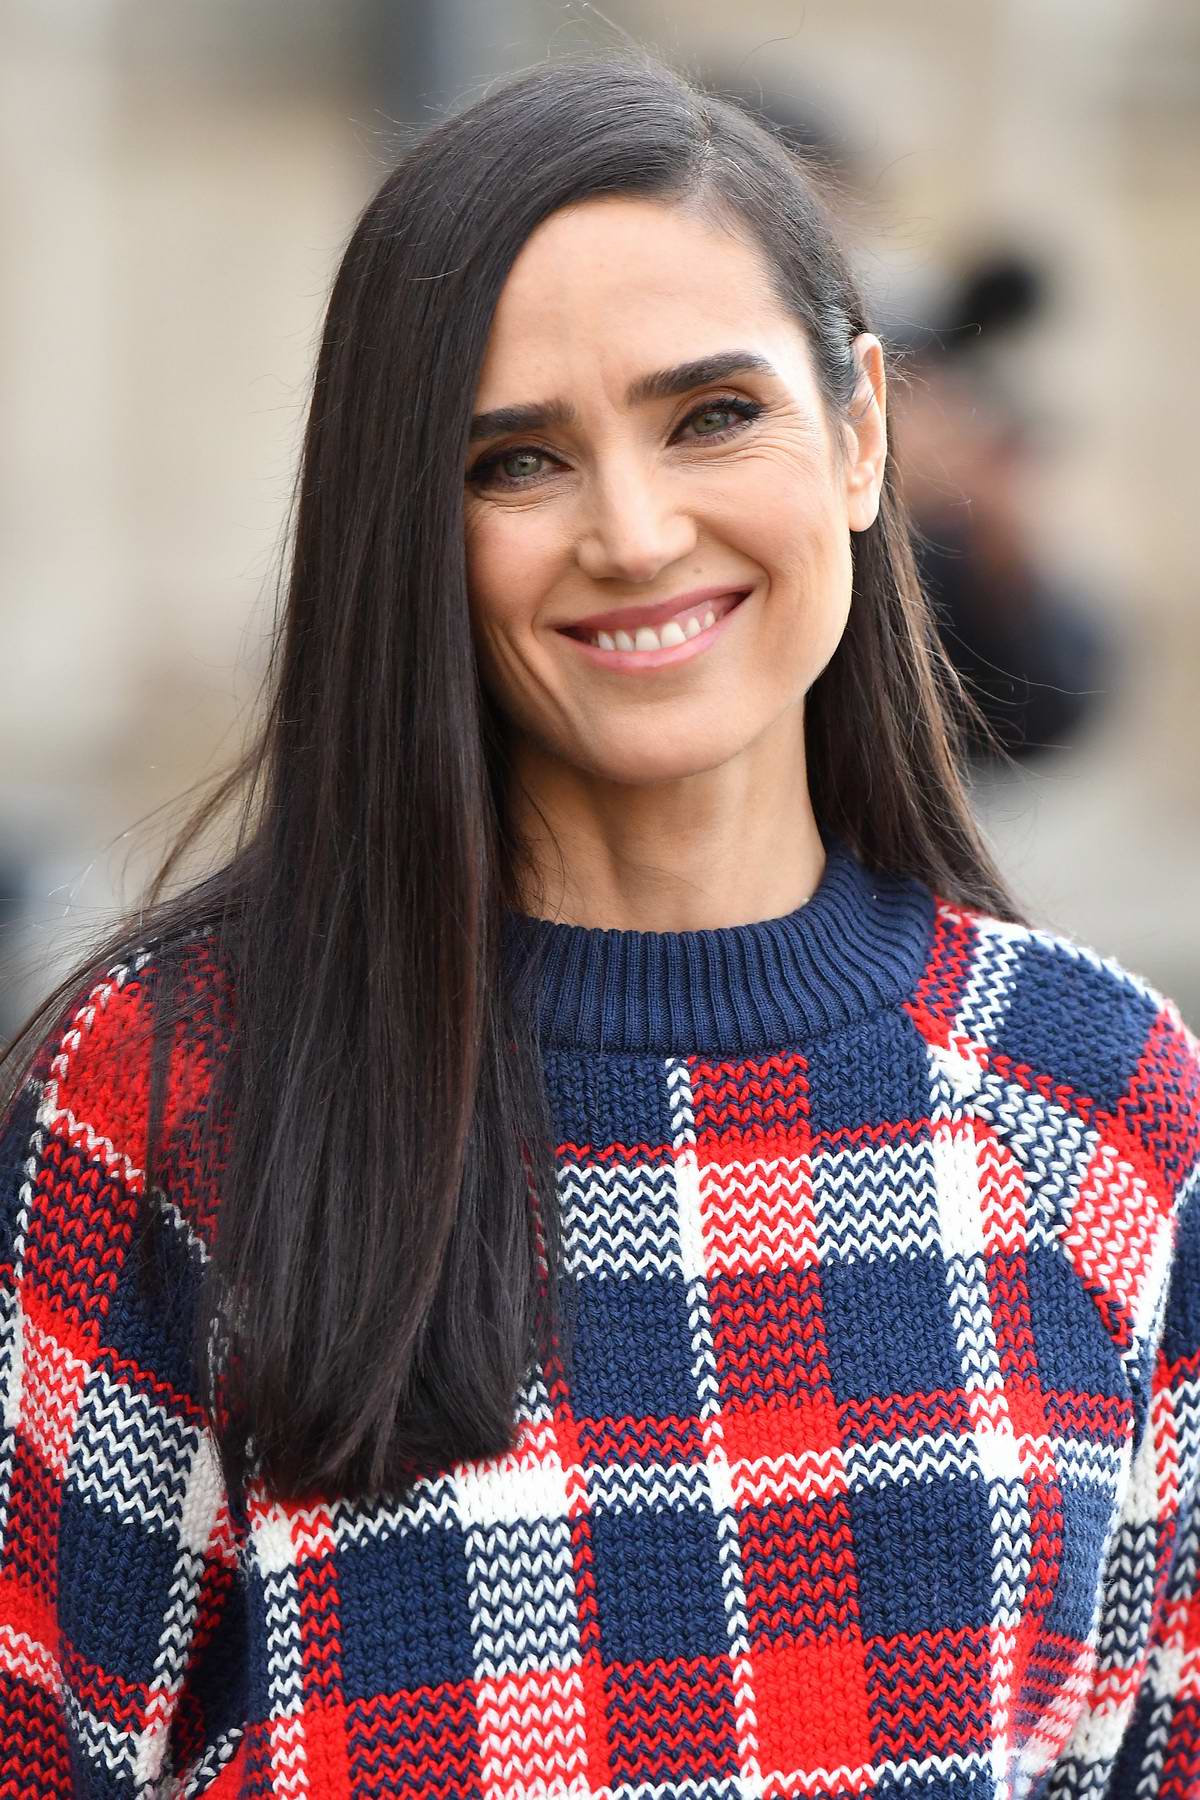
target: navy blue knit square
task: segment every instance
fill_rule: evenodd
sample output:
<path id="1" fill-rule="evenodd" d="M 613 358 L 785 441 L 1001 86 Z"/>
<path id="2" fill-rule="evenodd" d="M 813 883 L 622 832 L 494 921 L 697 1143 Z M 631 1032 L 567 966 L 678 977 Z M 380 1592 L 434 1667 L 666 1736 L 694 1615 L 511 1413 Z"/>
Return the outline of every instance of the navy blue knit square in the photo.
<path id="1" fill-rule="evenodd" d="M 958 1389 L 964 1375 L 956 1345 L 944 1259 L 933 1252 L 909 1258 L 830 1261 L 821 1266 L 821 1290 L 825 1332 L 834 1397 L 840 1401 Z"/>
<path id="2" fill-rule="evenodd" d="M 569 1377 L 575 1414 L 586 1417 L 687 1417 L 695 1414 L 698 1405 L 693 1367 L 694 1355 L 686 1284 L 682 1278 L 659 1276 L 621 1280 L 586 1275 L 578 1280 L 578 1310 L 574 1351 Z"/>
<path id="3" fill-rule="evenodd" d="M 188 1248 L 188 1238 L 170 1220 L 160 1216 L 153 1220 L 150 1237 L 150 1261 L 155 1273 L 162 1276 L 161 1291 L 145 1297 L 137 1265 L 137 1245 L 121 1265 L 105 1331 L 105 1341 L 119 1358 L 155 1373 L 155 1377 L 171 1385 L 180 1394 L 195 1394 L 197 1382 L 190 1332 L 178 1330 L 179 1320 L 195 1320 L 201 1280 L 199 1253 Z"/>
<path id="4" fill-rule="evenodd" d="M 79 1656 L 105 1670 L 108 1675 L 134 1684 L 149 1683 L 161 1652 L 158 1632 L 169 1609 L 178 1548 L 174 1534 L 147 1530 L 145 1523 L 88 1500 L 68 1483 L 64 1488 L 60 1515 L 58 1576 L 60 1618 L 65 1635 Z"/>
<path id="5" fill-rule="evenodd" d="M 182 1755 L 198 1754 L 204 1745 L 190 1742 L 187 1733 L 203 1729 L 203 1739 L 210 1743 L 226 1731 L 245 1725 L 247 1692 L 256 1655 L 254 1630 L 248 1618 L 247 1590 L 238 1572 L 224 1568 L 219 1575 L 220 1615 L 214 1634 L 193 1641 L 195 1660 L 190 1664 L 187 1683 L 191 1699 L 178 1720 Z"/>
<path id="6" fill-rule="evenodd" d="M 1061 949 L 1033 941 L 1023 945 L 1015 973 L 1013 994 L 1000 1017 L 994 1039 L 996 1052 L 1019 1063 L 1030 1063 L 1038 1072 L 1109 1109 L 1115 1107 L 1129 1083 L 1158 1010 L 1154 1003 L 1108 973 Z"/>
<path id="7" fill-rule="evenodd" d="M 1073 1481 L 1062 1482 L 1062 1542 L 1058 1552 L 1059 1567 L 1045 1629 L 1050 1633 L 1082 1642 L 1087 1636 L 1107 1530 L 1111 1521 L 1114 1502 L 1110 1492 L 1099 1482 Z M 1050 1542 L 1034 1544 L 1034 1560 L 1054 1552 L 1055 1546 Z"/>
<path id="8" fill-rule="evenodd" d="M 1038 1356 L 1038 1376 L 1042 1387 L 1068 1397 L 1083 1393 L 1109 1397 L 1123 1396 L 1126 1390 L 1119 1357 L 1093 1298 L 1087 1293 L 1077 1272 L 1069 1264 L 1062 1249 L 1038 1245 L 1025 1252 L 1032 1333 Z"/>
<path id="9" fill-rule="evenodd" d="M 645 1508 L 597 1507 L 591 1521 L 592 1561 L 604 1661 L 627 1664 L 682 1657 L 714 1657 L 726 1654 L 729 1646 L 727 1613 L 720 1574 L 716 1518 L 708 1504 Z"/>
<path id="10" fill-rule="evenodd" d="M 1196 1346 L 1200 1344 L 1200 1189 L 1194 1189 L 1191 1197 L 1185 1204 L 1177 1222 L 1171 1285 L 1167 1302 L 1163 1333 L 1163 1354 L 1171 1364 L 1183 1363 L 1195 1355 Z"/>
<path id="11" fill-rule="evenodd" d="M 336 1556 L 343 1643 L 343 1667 L 346 1695 L 350 1699 L 447 1682 L 464 1682 L 472 1676 L 472 1639 L 464 1532 L 448 1522 L 421 1529 L 363 1533 L 358 1541 L 338 1548 Z"/>
<path id="12" fill-rule="evenodd" d="M 937 1629 L 953 1629 L 986 1625 L 992 1613 L 993 1554 L 990 1505 L 985 1481 L 964 1476 L 895 1482 L 851 1489 L 848 1498 L 862 1636 L 883 1637 Z"/>
<path id="13" fill-rule="evenodd" d="M 876 1013 L 852 1028 L 821 1038 L 809 1051 L 809 1124 L 813 1134 L 860 1130 L 886 1122 L 920 1125 L 929 1118 L 929 1051 L 910 1020 L 898 1010 Z"/>
<path id="14" fill-rule="evenodd" d="M 584 1054 L 547 1050 L 543 1056 L 553 1129 L 558 1143 L 594 1151 L 615 1144 L 659 1150 L 671 1143 L 671 1127 L 667 1099 L 664 1059 L 643 1054 Z"/>

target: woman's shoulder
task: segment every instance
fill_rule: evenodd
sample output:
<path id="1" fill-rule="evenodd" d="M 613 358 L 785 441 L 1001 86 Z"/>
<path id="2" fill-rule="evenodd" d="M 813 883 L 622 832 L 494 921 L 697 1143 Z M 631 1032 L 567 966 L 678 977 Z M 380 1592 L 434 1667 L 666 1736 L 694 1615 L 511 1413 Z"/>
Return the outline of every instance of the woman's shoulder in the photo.
<path id="1" fill-rule="evenodd" d="M 205 1638 L 234 1582 L 239 1546 L 200 1375 L 208 1341 L 201 1300 L 211 1252 L 206 1233 L 215 1182 L 212 1160 L 198 1149 L 228 1028 L 225 983 L 214 943 L 198 933 L 139 943 L 76 972 L 44 1009 L 52 1017 L 0 1122 L 0 1516 L 0 1624 L 16 1629 L 19 1654 L 0 1693 L 0 1734 L 19 1744 L 38 1792 L 50 1792 L 52 1772 L 83 1764 L 80 1743 L 102 1746 L 88 1764 L 107 1793 L 115 1770 L 152 1751 L 161 1761 L 192 1652 L 197 1593 Z M 161 1157 L 147 1164 L 150 1113 L 163 1120 Z M 154 1703 L 165 1656 L 170 1664 L 162 1708 Z M 154 1669 L 150 1690 L 137 1673 Z"/>
<path id="2" fill-rule="evenodd" d="M 8 1234 L 16 1230 L 16 1212 L 45 1214 L 75 1208 L 89 1197 L 99 1217 L 114 1204 L 123 1217 L 146 1198 L 147 1170 L 153 1160 L 153 1199 L 204 1250 L 215 1219 L 216 1181 L 225 1125 L 218 1090 L 233 1044 L 234 1012 L 230 962 L 215 931 L 197 928 L 129 941 L 116 953 L 80 972 L 30 1057 L 0 1125 L 0 1173 Z M 112 1259 L 126 1234 L 118 1230 L 105 1255 Z"/>
<path id="3" fill-rule="evenodd" d="M 1068 932 L 1006 920 L 979 909 L 938 900 L 928 967 L 914 1013 L 947 1090 L 976 1119 L 989 1178 L 1024 1217 L 1027 1232 L 1039 1224 L 1056 1242 L 1099 1309 L 1141 1403 L 1149 1390 L 1145 1364 L 1155 1345 L 1167 1293 L 1195 1297 L 1195 1335 L 1200 1340 L 1200 1042 L 1172 996 L 1129 964 Z"/>
<path id="4" fill-rule="evenodd" d="M 930 971 L 941 969 L 942 1008 L 950 1033 L 974 1049 L 992 1071 L 1088 1117 L 1096 1115 L 1140 1126 L 1150 1136 L 1169 1125 L 1194 1133 L 1200 1128 L 1200 1039 L 1184 1018 L 1176 999 L 1130 964 L 1065 930 L 1010 921 L 976 908 L 937 899 L 930 957 Z"/>

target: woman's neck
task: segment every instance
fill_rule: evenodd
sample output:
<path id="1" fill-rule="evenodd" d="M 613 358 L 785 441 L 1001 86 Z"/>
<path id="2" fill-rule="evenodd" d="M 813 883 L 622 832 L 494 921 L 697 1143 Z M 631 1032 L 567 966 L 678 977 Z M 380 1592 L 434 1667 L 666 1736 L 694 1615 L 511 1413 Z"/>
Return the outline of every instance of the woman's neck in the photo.
<path id="1" fill-rule="evenodd" d="M 601 779 L 555 759 L 526 752 L 515 769 L 509 804 L 509 818 L 526 850 L 528 866 L 521 880 L 521 910 L 544 918 L 590 928 L 674 932 L 730 927 L 786 915 L 810 897 L 821 879 L 826 855 L 806 784 L 803 758 L 787 763 L 755 753 L 751 751 L 715 769 L 657 782 L 619 782 Z"/>

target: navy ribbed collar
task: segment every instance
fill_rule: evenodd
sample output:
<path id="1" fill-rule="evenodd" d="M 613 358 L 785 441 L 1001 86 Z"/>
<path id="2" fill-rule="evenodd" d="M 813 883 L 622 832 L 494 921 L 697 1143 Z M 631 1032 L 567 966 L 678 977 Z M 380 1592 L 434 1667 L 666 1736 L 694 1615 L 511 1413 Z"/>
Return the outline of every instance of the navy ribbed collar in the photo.
<path id="1" fill-rule="evenodd" d="M 503 920 L 505 954 L 533 1003 L 542 1046 L 599 1051 L 740 1052 L 803 1041 L 910 995 L 924 965 L 935 904 L 930 889 L 916 878 L 866 870 L 844 838 L 821 828 L 827 858 L 818 886 L 808 900 L 787 915 L 737 926 L 670 932 L 584 927 L 506 909 Z"/>

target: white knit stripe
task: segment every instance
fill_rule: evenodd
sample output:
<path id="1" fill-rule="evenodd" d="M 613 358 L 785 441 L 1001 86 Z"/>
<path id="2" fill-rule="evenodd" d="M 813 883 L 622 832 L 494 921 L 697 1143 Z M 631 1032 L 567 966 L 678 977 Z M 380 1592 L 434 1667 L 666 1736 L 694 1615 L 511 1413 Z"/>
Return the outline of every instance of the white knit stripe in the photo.
<path id="1" fill-rule="evenodd" d="M 675 1174 L 669 1165 L 653 1166 L 640 1161 L 615 1163 L 608 1166 L 560 1159 L 557 1171 L 557 1182 L 564 1225 L 563 1265 L 567 1273 L 576 1280 L 592 1275 L 614 1280 L 645 1280 L 648 1276 L 679 1275 L 679 1265 L 672 1231 L 664 1227 L 673 1214 L 675 1199 Z"/>
<path id="2" fill-rule="evenodd" d="M 147 1781 L 159 1776 L 166 1750 L 171 1721 L 185 1674 L 189 1647 L 193 1637 L 206 1560 L 225 1490 L 215 1446 L 207 1434 L 196 1434 L 183 1487 L 183 1498 L 177 1525 L 178 1543 L 176 1564 L 160 1634 L 158 1653 L 149 1687 L 147 1722 L 136 1747 L 135 1770 L 139 1779 Z"/>
<path id="3" fill-rule="evenodd" d="M 25 1632 L 16 1629 L 6 1621 L 0 1620 L 0 1671 L 12 1674 L 52 1692 L 58 1692 L 61 1687 L 61 1675 L 53 1650 L 39 1639 L 35 1639 Z"/>
<path id="4" fill-rule="evenodd" d="M 1023 1228 L 1021 1197 L 1012 1191 L 1015 1168 L 1010 1152 L 1002 1168 L 996 1167 L 996 1150 L 989 1137 L 979 1137 L 975 1111 L 935 1056 L 930 1058 L 929 1105 L 938 1231 L 949 1296 L 949 1308 L 978 1462 L 986 1484 L 991 1523 L 990 1678 L 990 1736 L 993 1749 L 992 1772 L 999 1788 L 1005 1777 L 1009 1743 L 1012 1739 L 1016 1642 L 1032 1553 L 1032 1525 L 1020 1451 L 1005 1394 L 987 1276 L 987 1251 L 997 1230 L 1010 1243 Z M 1001 1193 L 1008 1199 L 1003 1220 L 985 1217 L 986 1207 Z"/>
<path id="5" fill-rule="evenodd" d="M 255 1497 L 250 1506 L 251 1551 L 263 1581 L 263 1602 L 267 1658 L 270 1755 L 273 1793 L 294 1800 L 310 1792 L 303 1700 L 302 1640 L 295 1542 L 289 1518 L 282 1505 Z"/>
<path id="6" fill-rule="evenodd" d="M 938 1213 L 954 1329 L 972 1418 L 975 1448 L 987 1486 L 993 1554 L 989 1649 L 992 1771 L 999 1793 L 1012 1778 L 1011 1759 L 1016 1644 L 1033 1552 L 1032 1522 L 1023 1459 L 1004 1392 L 987 1280 L 983 1183 L 992 1197 L 1005 1195 L 1010 1225 L 1014 1213 L 1026 1250 L 1031 1238 L 1028 1201 L 1013 1154 L 977 1132 L 971 1121 L 980 1116 L 981 1063 L 972 1056 L 972 1046 L 993 1044 L 1015 990 L 1015 978 L 1028 934 L 1024 929 L 984 915 L 975 917 L 976 937 L 969 973 L 950 1032 L 951 1052 L 930 1053 L 930 1114 L 937 1172 Z"/>
<path id="7" fill-rule="evenodd" d="M 118 1515 L 148 1533 L 171 1536 L 178 1532 L 200 1443 L 199 1429 L 162 1407 L 155 1399 L 99 1366 L 88 1371 L 78 1412 L 68 1475 L 72 1490 L 92 1504 Z"/>
<path id="8" fill-rule="evenodd" d="M 125 1784 L 134 1778 L 136 1740 L 124 1729 L 98 1717 L 81 1704 L 73 1691 L 66 1687 L 63 1694 L 64 1715 L 70 1737 L 77 1742 L 86 1759 L 89 1770 L 95 1767 Z"/>
<path id="9" fill-rule="evenodd" d="M 1183 1643 L 1187 1606 L 1200 1588 L 1200 1378 L 1191 1374 L 1174 1378 L 1169 1391 L 1157 1396 L 1152 1420 L 1141 1446 L 1147 1453 L 1139 1512 L 1143 1518 L 1155 1510 L 1179 1513 L 1179 1535 L 1163 1605 L 1164 1629 L 1147 1658 L 1144 1687 L 1150 1698 L 1151 1714 L 1143 1760 L 1144 1768 L 1153 1770 L 1156 1785 L 1161 1779 L 1175 1711 L 1178 1704 L 1200 1700 L 1200 1650 L 1186 1650 Z M 1154 1532 L 1144 1529 L 1141 1541 L 1147 1548 L 1146 1587 L 1152 1592 Z M 1169 1447 L 1155 1461 L 1156 1448 L 1164 1443 Z"/>
<path id="10" fill-rule="evenodd" d="M 326 1503 L 332 1525 L 336 1550 L 362 1548 L 407 1533 L 425 1535 L 435 1533 L 459 1522 L 459 1508 L 455 1493 L 455 1476 L 445 1472 L 430 1476 L 423 1476 L 418 1486 L 398 1502 L 381 1498 L 368 1505 L 341 1497 Z M 295 1515 L 302 1520 L 309 1509 L 298 1508 Z M 287 1554 L 285 1550 L 280 1566 L 286 1566 Z M 260 1547 L 259 1566 L 263 1568 L 263 1553 Z"/>
<path id="11" fill-rule="evenodd" d="M 578 1656 L 564 1665 L 537 1642 L 530 1606 L 513 1642 L 521 1672 L 477 1676 L 475 1711 L 478 1731 L 482 1783 L 486 1792 L 502 1792 L 510 1782 L 517 1791 L 548 1792 L 587 1791 L 588 1755 L 585 1691 Z M 563 1587 L 572 1587 L 569 1547 L 562 1544 L 562 1533 L 549 1525 L 521 1532 L 522 1554 L 532 1565 L 537 1590 L 548 1593 L 550 1570 L 564 1597 L 563 1606 L 574 1610 L 573 1598 Z M 551 1619 L 547 1626 L 552 1640 L 559 1620 Z M 545 1541 L 545 1556 L 538 1557 L 538 1537 Z"/>
<path id="12" fill-rule="evenodd" d="M 220 1771 L 231 1762 L 241 1745 L 245 1735 L 245 1727 L 240 1724 L 221 1734 L 206 1750 L 193 1767 L 185 1771 L 173 1781 L 166 1791 L 164 1800 L 195 1800 L 195 1797 L 208 1791 Z"/>
<path id="13" fill-rule="evenodd" d="M 306 1731 L 302 1711 L 282 1714 L 272 1709 L 268 1733 L 269 1737 L 273 1794 L 291 1798 L 310 1794 L 307 1760 Z"/>
<path id="14" fill-rule="evenodd" d="M 752 1484 L 755 1497 L 775 1494 L 798 1485 L 804 1493 L 838 1492 L 848 1485 L 853 1489 L 904 1487 L 936 1480 L 946 1481 L 977 1473 L 977 1463 L 963 1453 L 963 1439 L 958 1430 L 948 1430 L 908 1433 L 895 1439 L 864 1445 L 852 1442 L 844 1448 L 844 1466 L 832 1474 L 813 1452 L 806 1460 L 795 1456 L 757 1459 L 746 1468 L 747 1484 Z M 1111 1447 L 1081 1446 L 1078 1441 L 1052 1434 L 1045 1439 L 1058 1460 L 1064 1462 L 1072 1472 L 1113 1488 L 1119 1480 L 1125 1458 L 1121 1450 Z"/>
<path id="15" fill-rule="evenodd" d="M 134 1743 L 134 1769 L 138 1780 L 149 1781 L 156 1779 L 161 1771 L 167 1747 L 171 1724 L 182 1686 L 188 1645 L 195 1625 L 197 1596 L 204 1566 L 202 1557 L 186 1552 L 178 1559 L 164 1617 L 155 1668 L 147 1689 L 146 1723 Z"/>
<path id="16" fill-rule="evenodd" d="M 1028 933 L 1008 923 L 983 917 L 976 920 L 977 936 L 969 973 L 954 1022 L 953 1040 L 982 1044 L 993 1044 L 1015 989 L 1015 978 Z"/>
<path id="17" fill-rule="evenodd" d="M 24 1164 L 26 1179 L 21 1185 L 13 1251 L 13 1275 L 11 1287 L 6 1283 L 0 1291 L 0 1400 L 2 1424 L 0 1431 L 0 1560 L 5 1556 L 11 1494 L 11 1483 L 16 1433 L 21 1415 L 21 1399 L 24 1371 L 24 1312 L 19 1299 L 20 1285 L 24 1262 L 25 1242 L 33 1196 L 33 1181 L 45 1136 L 39 1123 L 31 1140 L 30 1153 Z"/>
<path id="18" fill-rule="evenodd" d="M 1015 1155 L 1027 1175 L 1027 1227 L 1029 1244 L 1061 1250 L 1062 1226 L 1074 1209 L 1082 1180 L 1087 1175 L 1099 1143 L 1099 1132 L 1074 1112 L 1035 1088 L 1028 1088 L 988 1071 L 982 1075 L 976 1099 L 976 1110 Z"/>
<path id="19" fill-rule="evenodd" d="M 701 1179 L 696 1150 L 695 1113 L 689 1066 L 684 1058 L 666 1058 L 665 1073 L 670 1116 L 683 1273 L 687 1288 L 697 1406 L 705 1448 L 705 1468 L 716 1524 L 717 1550 L 729 1640 L 739 1763 L 736 1791 L 741 1800 L 760 1800 L 765 1784 L 759 1757 L 758 1720 L 736 1502 L 731 1471 L 725 1448 L 709 1298 L 701 1203 Z"/>
<path id="20" fill-rule="evenodd" d="M 133 1162 L 126 1154 L 118 1150 L 110 1138 L 95 1131 L 87 1121 L 79 1119 L 70 1108 L 61 1108 L 48 1122 L 72 1146 L 81 1147 L 89 1158 L 100 1164 L 110 1177 L 118 1178 L 130 1192 L 139 1193 L 144 1185 L 144 1170 Z"/>
<path id="21" fill-rule="evenodd" d="M 581 1638 L 569 1516 L 572 1503 L 553 1428 L 549 1396 L 539 1371 L 529 1373 L 522 1397 L 520 1447 L 508 1455 L 464 1463 L 450 1477 L 464 1542 L 476 1689 L 476 1711 L 482 1784 L 487 1791 L 567 1791 L 587 1782 L 588 1764 L 585 1688 L 581 1672 Z"/>

